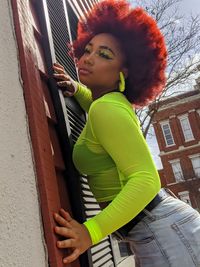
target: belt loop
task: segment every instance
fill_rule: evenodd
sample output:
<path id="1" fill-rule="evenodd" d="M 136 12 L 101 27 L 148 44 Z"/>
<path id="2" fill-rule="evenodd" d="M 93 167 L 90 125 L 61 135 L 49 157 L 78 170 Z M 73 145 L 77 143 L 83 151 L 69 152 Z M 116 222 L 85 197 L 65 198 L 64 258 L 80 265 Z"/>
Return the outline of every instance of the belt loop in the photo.
<path id="1" fill-rule="evenodd" d="M 144 208 L 143 211 L 148 218 L 152 221 L 155 221 L 156 220 L 156 216 L 151 213 L 151 211 L 148 211 L 148 210 Z"/>

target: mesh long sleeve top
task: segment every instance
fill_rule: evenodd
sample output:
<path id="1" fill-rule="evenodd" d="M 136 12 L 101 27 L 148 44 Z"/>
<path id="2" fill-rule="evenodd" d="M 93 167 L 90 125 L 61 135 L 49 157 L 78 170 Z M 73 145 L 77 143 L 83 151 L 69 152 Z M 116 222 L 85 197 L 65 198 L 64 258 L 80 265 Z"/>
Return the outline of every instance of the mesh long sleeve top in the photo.
<path id="1" fill-rule="evenodd" d="M 90 234 L 93 244 L 97 244 L 102 239 L 124 225 L 137 215 L 155 196 L 160 189 L 160 179 L 146 142 L 140 129 L 140 123 L 131 104 L 121 92 L 110 92 L 93 101 L 91 91 L 86 87 L 79 85 L 75 97 L 86 112 L 88 112 L 88 119 L 73 149 L 73 162 L 80 173 L 87 175 L 88 181 L 90 188 L 98 202 L 111 201 L 108 206 L 95 216 L 84 223 Z"/>

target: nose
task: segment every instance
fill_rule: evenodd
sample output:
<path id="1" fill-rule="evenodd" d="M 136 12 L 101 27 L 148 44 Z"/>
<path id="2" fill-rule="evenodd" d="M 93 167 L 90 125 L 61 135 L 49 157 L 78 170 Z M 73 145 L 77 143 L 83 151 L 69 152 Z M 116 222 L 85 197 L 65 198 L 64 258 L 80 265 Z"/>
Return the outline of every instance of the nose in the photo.
<path id="1" fill-rule="evenodd" d="M 90 53 L 90 54 L 85 55 L 84 59 L 84 63 L 86 64 L 93 65 L 94 63 L 94 53 Z"/>

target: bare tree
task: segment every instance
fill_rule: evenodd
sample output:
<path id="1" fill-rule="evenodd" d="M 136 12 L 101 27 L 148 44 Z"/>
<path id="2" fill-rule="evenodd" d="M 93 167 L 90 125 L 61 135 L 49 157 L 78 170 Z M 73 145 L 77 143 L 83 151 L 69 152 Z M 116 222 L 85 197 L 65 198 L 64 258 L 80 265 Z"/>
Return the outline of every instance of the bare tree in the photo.
<path id="1" fill-rule="evenodd" d="M 160 96 L 147 108 L 143 108 L 136 111 L 141 123 L 142 130 L 145 137 L 147 136 L 153 119 L 161 104 L 161 100 L 167 97 L 185 92 L 185 87 L 192 87 L 191 82 L 194 78 L 194 76 L 198 71 L 197 67 L 200 63 L 200 15 L 194 16 L 191 14 L 186 18 L 182 15 L 179 14 L 179 4 L 181 4 L 182 0 L 137 0 L 131 2 L 136 2 L 138 6 L 142 6 L 157 22 L 164 36 L 167 45 L 168 53 L 167 82 L 165 88 Z"/>

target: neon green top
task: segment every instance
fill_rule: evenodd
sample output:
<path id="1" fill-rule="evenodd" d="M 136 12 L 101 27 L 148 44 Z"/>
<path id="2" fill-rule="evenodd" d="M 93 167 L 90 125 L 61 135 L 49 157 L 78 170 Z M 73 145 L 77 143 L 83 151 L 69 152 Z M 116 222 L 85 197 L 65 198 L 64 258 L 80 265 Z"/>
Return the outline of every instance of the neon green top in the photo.
<path id="1" fill-rule="evenodd" d="M 140 129 L 140 124 L 131 104 L 121 92 L 110 92 L 93 101 L 91 91 L 87 88 L 79 84 L 75 97 L 85 111 L 88 112 L 88 119 L 74 147 L 73 154 L 73 162 L 80 173 L 87 175 L 88 181 L 90 188 L 98 202 L 112 201 L 108 206 L 95 216 L 84 223 L 90 234 L 93 244 L 97 244 L 102 239 L 130 221 L 133 218 L 153 199 L 160 189 L 160 179 L 146 142 Z"/>

